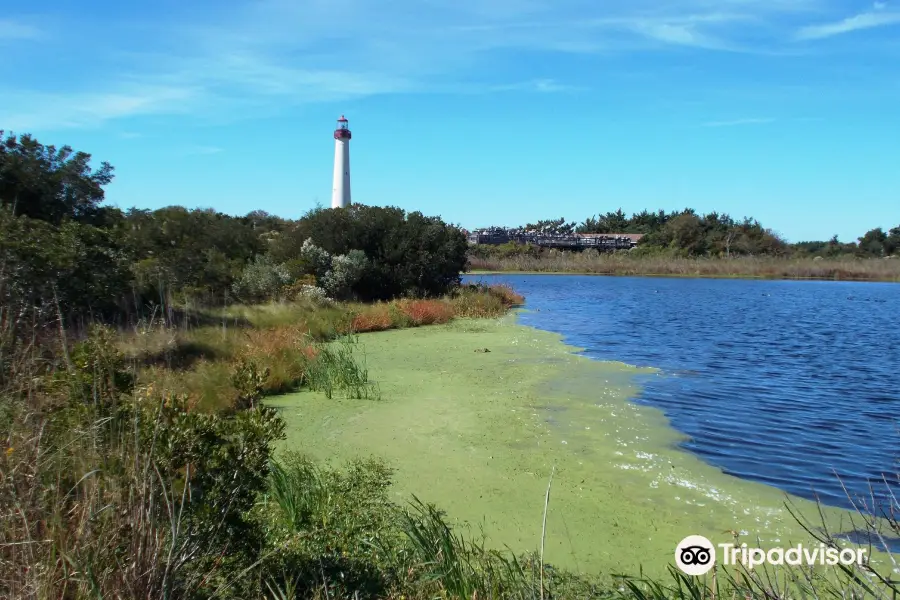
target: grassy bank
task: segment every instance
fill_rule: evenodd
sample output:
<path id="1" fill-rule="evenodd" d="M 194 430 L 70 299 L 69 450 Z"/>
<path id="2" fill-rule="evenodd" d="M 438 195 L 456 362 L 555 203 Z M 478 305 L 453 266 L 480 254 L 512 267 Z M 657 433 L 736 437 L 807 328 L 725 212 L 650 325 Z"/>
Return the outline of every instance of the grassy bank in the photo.
<path id="1" fill-rule="evenodd" d="M 869 571 L 781 574 L 774 584 L 760 573 L 732 580 L 723 569 L 706 578 L 670 577 L 663 568 L 672 558 L 672 541 L 687 531 L 721 539 L 721 526 L 752 542 L 755 534 L 778 544 L 803 536 L 770 488 L 738 483 L 671 447 L 678 439 L 658 413 L 628 403 L 635 368 L 580 359 L 554 337 L 497 319 L 519 300 L 508 288 L 466 287 L 440 300 L 407 300 L 371 305 L 290 303 L 196 312 L 175 327 L 151 321 L 126 333 L 100 327 L 81 340 L 59 328 L 36 332 L 49 336 L 1 357 L 9 365 L 0 388 L 0 422 L 5 433 L 0 465 L 0 597 L 39 599 L 371 599 L 414 600 L 439 599 L 638 598 L 787 597 L 782 585 L 859 598 L 865 585 L 887 599 L 897 586 L 877 582 Z M 545 505 L 548 475 L 553 472 L 552 497 Z M 546 514 L 546 544 L 540 537 L 542 515 Z M 656 579 L 641 578 L 643 564 Z M 295 393 L 262 400 L 286 389 Z"/>
<path id="2" fill-rule="evenodd" d="M 204 410 L 214 410 L 233 406 L 243 392 L 240 373 L 267 372 L 258 394 L 262 396 L 289 392 L 301 385 L 329 353 L 326 343 L 338 337 L 376 331 L 445 323 L 455 318 L 497 317 L 523 300 L 506 286 L 477 287 L 467 286 L 444 298 L 434 299 L 406 299 L 368 304 L 303 301 L 252 306 L 236 305 L 217 310 L 203 309 L 185 317 L 179 326 L 152 319 L 117 336 L 117 346 L 135 366 L 139 384 L 152 383 L 162 392 L 187 396 L 190 406 Z"/>
<path id="3" fill-rule="evenodd" d="M 362 338 L 368 367 L 386 399 L 378 403 L 349 399 L 335 401 L 307 392 L 272 399 L 288 426 L 284 449 L 305 448 L 319 459 L 342 460 L 375 454 L 396 470 L 393 498 L 399 503 L 413 494 L 440 505 L 457 522 L 485 535 L 489 547 L 525 552 L 537 548 L 541 543 L 542 515 L 548 478 L 555 471 L 547 521 L 546 559 L 555 566 L 593 576 L 642 572 L 657 578 L 665 575 L 675 544 L 689 534 L 701 534 L 718 544 L 734 540 L 767 546 L 808 543 L 810 538 L 785 507 L 785 500 L 814 521 L 820 516 L 815 504 L 786 496 L 773 488 L 728 477 L 689 454 L 673 449 L 680 439 L 657 410 L 632 404 L 633 375 L 654 373 L 616 363 L 598 363 L 576 355 L 555 336 L 506 321 L 462 321 L 439 327 L 376 334 Z M 843 512 L 829 509 L 823 513 L 832 526 L 840 522 Z"/>
<path id="4" fill-rule="evenodd" d="M 900 282 L 900 259 L 871 258 L 867 259 L 847 258 L 834 259 L 757 257 L 719 258 L 679 258 L 660 256 L 632 257 L 625 253 L 599 253 L 588 251 L 581 253 L 559 252 L 550 251 L 537 256 L 486 257 L 471 257 L 470 262 L 472 271 L 551 273 L 569 273 L 611 275 L 744 278 L 846 280 Z"/>

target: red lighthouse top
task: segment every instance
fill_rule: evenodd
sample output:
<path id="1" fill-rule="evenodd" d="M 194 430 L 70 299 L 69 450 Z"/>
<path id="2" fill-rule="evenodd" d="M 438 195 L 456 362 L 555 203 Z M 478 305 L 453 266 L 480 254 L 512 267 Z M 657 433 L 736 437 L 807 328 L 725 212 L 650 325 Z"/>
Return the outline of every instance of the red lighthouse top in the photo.
<path id="1" fill-rule="evenodd" d="M 351 133 L 348 127 L 348 120 L 342 115 L 337 122 L 337 126 L 334 132 L 334 139 L 344 139 L 348 140 L 351 139 Z"/>

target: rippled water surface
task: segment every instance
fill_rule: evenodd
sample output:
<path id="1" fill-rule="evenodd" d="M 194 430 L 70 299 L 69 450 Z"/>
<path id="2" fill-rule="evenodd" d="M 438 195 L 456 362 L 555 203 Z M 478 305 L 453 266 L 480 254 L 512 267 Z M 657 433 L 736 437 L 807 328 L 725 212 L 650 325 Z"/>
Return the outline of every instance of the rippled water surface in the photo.
<path id="1" fill-rule="evenodd" d="M 900 494 L 897 477 L 900 448 L 900 284 L 831 282 L 637 278 L 578 276 L 502 275 L 466 278 L 508 283 L 528 299 L 521 323 L 564 335 L 566 342 L 586 349 L 586 356 L 660 368 L 663 375 L 646 378 L 641 396 L 635 400 L 661 408 L 674 426 L 692 438 L 683 446 L 730 474 L 772 485 L 797 495 L 848 508 L 849 502 L 835 471 L 854 497 L 870 497 L 870 480 L 882 501 L 886 492 L 883 475 L 889 476 L 895 494 Z"/>

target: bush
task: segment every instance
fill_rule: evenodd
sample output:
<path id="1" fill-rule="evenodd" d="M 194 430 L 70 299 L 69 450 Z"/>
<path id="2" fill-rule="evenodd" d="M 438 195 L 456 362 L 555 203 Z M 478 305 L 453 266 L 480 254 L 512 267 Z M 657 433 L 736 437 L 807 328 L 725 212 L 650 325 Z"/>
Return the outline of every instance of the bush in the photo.
<path id="1" fill-rule="evenodd" d="M 506 313 L 511 307 L 520 305 L 524 302 L 524 298 L 513 291 L 511 287 L 504 285 L 469 284 L 461 287 L 450 297 L 456 317 L 481 318 L 497 317 Z"/>
<path id="2" fill-rule="evenodd" d="M 426 217 L 418 212 L 406 213 L 402 209 L 354 205 L 345 209 L 316 209 L 303 216 L 293 228 L 273 242 L 272 252 L 276 260 L 290 260 L 300 256 L 314 267 L 320 282 L 330 268 L 322 251 L 331 256 L 349 255 L 354 250 L 362 252 L 370 264 L 352 287 L 352 291 L 361 301 L 385 300 L 406 295 L 419 297 L 445 294 L 459 283 L 459 274 L 466 269 L 467 239 L 459 228 L 447 224 L 437 217 Z"/>
<path id="3" fill-rule="evenodd" d="M 396 326 L 396 318 L 390 305 L 385 303 L 378 303 L 364 307 L 361 311 L 354 315 L 351 325 L 352 332 L 359 333 L 388 330 Z"/>
<path id="4" fill-rule="evenodd" d="M 351 250 L 348 254 L 335 256 L 331 261 L 331 268 L 327 271 L 322 279 L 322 287 L 331 296 L 337 298 L 347 298 L 352 294 L 355 287 L 365 273 L 369 265 L 365 254 L 359 250 Z"/>
<path id="5" fill-rule="evenodd" d="M 257 255 L 252 262 L 247 264 L 238 280 L 233 284 L 232 288 L 235 295 L 244 300 L 254 302 L 266 300 L 276 297 L 286 285 L 293 281 L 286 265 L 274 263 L 268 255 Z"/>
<path id="6" fill-rule="evenodd" d="M 451 320 L 454 315 L 454 311 L 453 306 L 441 300 L 402 300 L 398 302 L 398 309 L 408 317 L 411 324 L 418 326 L 425 325 L 445 323 Z"/>
<path id="7" fill-rule="evenodd" d="M 317 305 L 322 305 L 327 303 L 331 300 L 328 296 L 328 294 L 325 289 L 314 285 L 302 285 L 295 295 L 295 299 L 301 301 L 308 301 Z"/>

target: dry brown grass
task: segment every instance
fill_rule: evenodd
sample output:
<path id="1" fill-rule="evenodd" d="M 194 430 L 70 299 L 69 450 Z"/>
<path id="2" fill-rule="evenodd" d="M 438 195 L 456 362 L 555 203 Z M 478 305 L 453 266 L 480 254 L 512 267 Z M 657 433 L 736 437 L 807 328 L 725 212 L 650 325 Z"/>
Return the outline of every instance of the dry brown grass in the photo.
<path id="1" fill-rule="evenodd" d="M 276 303 L 268 305 L 230 307 L 217 317 L 223 319 L 223 325 L 188 328 L 167 328 L 159 322 L 121 333 L 118 348 L 138 367 L 139 383 L 153 383 L 161 391 L 188 396 L 190 405 L 202 409 L 214 409 L 233 406 L 240 396 L 230 377 L 238 364 L 249 362 L 269 371 L 262 390 L 266 395 L 291 392 L 304 382 L 308 366 L 316 354 L 315 343 L 346 333 L 361 333 L 445 323 L 456 317 L 488 318 L 502 315 L 511 307 L 522 303 L 523 298 L 507 286 L 463 286 L 451 297 L 435 299 L 406 299 L 370 304 L 332 304 L 320 306 L 308 303 Z"/>
<path id="2" fill-rule="evenodd" d="M 361 333 L 387 330 L 398 326 L 392 313 L 391 306 L 385 303 L 380 303 L 360 308 L 358 313 L 354 315 L 351 325 L 352 331 Z"/>
<path id="3" fill-rule="evenodd" d="M 455 315 L 455 311 L 453 305 L 444 300 L 402 300 L 397 303 L 398 310 L 408 317 L 412 325 L 419 326 L 424 325 L 439 324 L 449 322 Z"/>
<path id="4" fill-rule="evenodd" d="M 472 270 L 549 273 L 581 273 L 585 274 L 743 278 L 846 280 L 900 282 L 900 259 L 863 259 L 851 258 L 829 259 L 796 259 L 765 257 L 714 258 L 632 257 L 622 253 L 600 254 L 595 252 L 571 253 L 551 251 L 539 257 L 524 256 L 505 258 L 471 259 Z"/>

